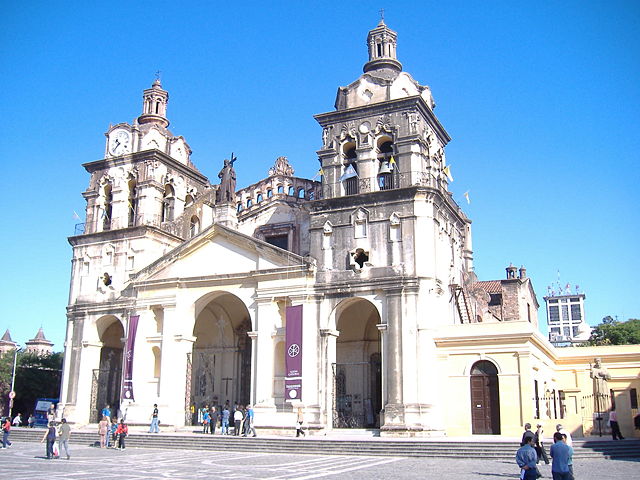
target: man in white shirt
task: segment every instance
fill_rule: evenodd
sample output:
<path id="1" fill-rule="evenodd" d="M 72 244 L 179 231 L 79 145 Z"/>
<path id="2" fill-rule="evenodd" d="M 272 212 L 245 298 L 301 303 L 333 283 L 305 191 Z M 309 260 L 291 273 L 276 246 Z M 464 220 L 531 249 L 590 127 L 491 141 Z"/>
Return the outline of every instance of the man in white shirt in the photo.
<path id="1" fill-rule="evenodd" d="M 569 432 L 560 424 L 556 425 L 556 431 L 560 433 L 565 436 L 566 436 L 566 441 L 567 445 L 572 446 L 572 438 Z"/>

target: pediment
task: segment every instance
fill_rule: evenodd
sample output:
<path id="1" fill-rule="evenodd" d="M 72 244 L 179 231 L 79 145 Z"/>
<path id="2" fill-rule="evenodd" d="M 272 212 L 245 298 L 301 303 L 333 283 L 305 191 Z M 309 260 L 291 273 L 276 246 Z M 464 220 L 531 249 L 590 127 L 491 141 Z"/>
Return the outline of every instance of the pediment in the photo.
<path id="1" fill-rule="evenodd" d="M 306 264 L 302 257 L 264 242 L 219 225 L 213 225 L 199 235 L 179 246 L 136 274 L 132 279 L 134 283 L 138 281 L 150 281 L 168 279 L 184 279 L 234 275 L 240 275 L 292 266 Z"/>

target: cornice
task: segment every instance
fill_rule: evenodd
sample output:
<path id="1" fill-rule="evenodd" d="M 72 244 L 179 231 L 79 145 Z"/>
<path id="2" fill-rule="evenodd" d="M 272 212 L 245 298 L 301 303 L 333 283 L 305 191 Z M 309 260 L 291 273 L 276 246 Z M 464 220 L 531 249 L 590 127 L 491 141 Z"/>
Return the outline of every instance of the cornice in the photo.
<path id="1" fill-rule="evenodd" d="M 431 109 L 420 95 L 415 95 L 409 97 L 370 104 L 363 106 L 323 113 L 314 115 L 314 119 L 323 127 L 333 124 L 367 117 L 376 116 L 398 112 L 411 109 L 418 110 L 429 122 L 442 144 L 445 145 L 452 139 L 437 118 Z"/>
<path id="2" fill-rule="evenodd" d="M 186 175 L 199 181 L 204 184 L 208 183 L 208 178 L 196 169 L 185 165 L 159 150 L 153 149 L 133 153 L 117 157 L 111 157 L 82 164 L 86 171 L 90 173 L 108 168 L 141 163 L 150 160 L 156 160 L 160 161 L 171 168 L 180 173 Z"/>

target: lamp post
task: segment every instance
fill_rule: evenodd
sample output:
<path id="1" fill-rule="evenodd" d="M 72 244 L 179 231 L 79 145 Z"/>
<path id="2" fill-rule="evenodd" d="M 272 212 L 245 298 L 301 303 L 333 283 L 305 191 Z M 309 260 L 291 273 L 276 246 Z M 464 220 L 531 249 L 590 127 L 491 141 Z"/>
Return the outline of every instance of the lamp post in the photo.
<path id="1" fill-rule="evenodd" d="M 18 343 L 15 343 L 14 356 L 12 375 L 11 387 L 9 395 L 10 398 L 9 403 L 9 418 L 12 419 L 12 410 L 14 402 L 15 394 L 14 388 L 15 386 L 15 381 L 17 361 L 17 355 L 19 348 Z"/>

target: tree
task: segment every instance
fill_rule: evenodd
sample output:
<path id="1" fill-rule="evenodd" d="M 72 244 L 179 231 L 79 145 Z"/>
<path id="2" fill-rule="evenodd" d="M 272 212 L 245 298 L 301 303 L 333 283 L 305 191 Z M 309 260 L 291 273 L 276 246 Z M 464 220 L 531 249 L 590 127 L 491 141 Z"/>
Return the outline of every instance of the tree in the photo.
<path id="1" fill-rule="evenodd" d="M 10 351 L 0 355 L 0 416 L 8 414 L 8 407 L 9 399 L 8 395 L 10 391 L 14 357 L 14 351 Z"/>
<path id="2" fill-rule="evenodd" d="M 15 387 L 16 397 L 14 401 L 13 414 L 22 413 L 25 418 L 28 414 L 32 412 L 37 398 L 58 398 L 59 396 L 63 354 L 61 352 L 44 355 L 40 355 L 18 351 L 15 378 Z M 14 350 L 0 356 L 0 414 L 4 415 L 8 414 L 8 394 L 10 390 L 14 356 Z"/>
<path id="3" fill-rule="evenodd" d="M 613 345 L 619 345 L 640 344 L 640 319 L 630 319 L 624 322 L 614 320 L 611 316 L 603 317 L 603 321 L 593 329 L 591 336 L 585 344 L 590 346 Z"/>

